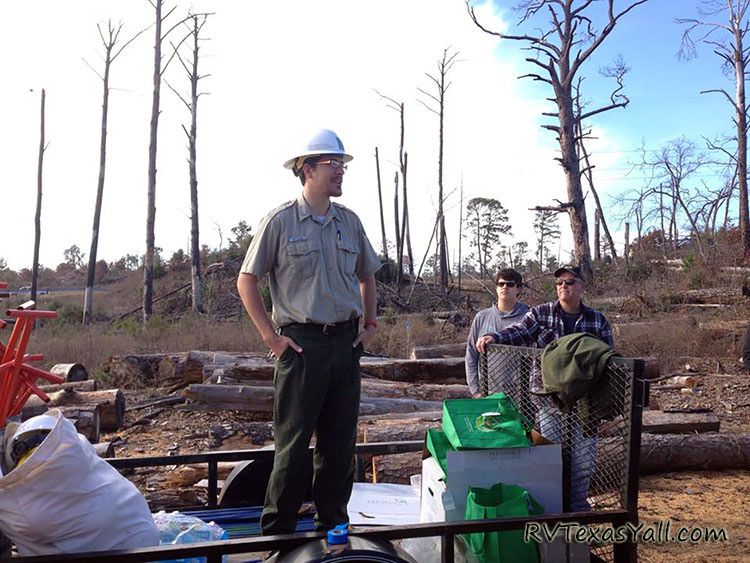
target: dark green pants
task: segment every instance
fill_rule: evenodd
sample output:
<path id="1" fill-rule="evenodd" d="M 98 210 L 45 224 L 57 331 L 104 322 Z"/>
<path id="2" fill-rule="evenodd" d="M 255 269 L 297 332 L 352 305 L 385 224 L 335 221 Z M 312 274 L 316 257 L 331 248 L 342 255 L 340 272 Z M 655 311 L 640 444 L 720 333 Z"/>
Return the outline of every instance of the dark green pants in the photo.
<path id="1" fill-rule="evenodd" d="M 298 511 L 309 483 L 304 483 L 306 453 L 314 431 L 316 438 L 313 460 L 313 499 L 317 507 L 316 523 L 319 528 L 327 529 L 348 521 L 347 508 L 354 476 L 354 450 L 356 442 L 360 391 L 359 361 L 362 347 L 353 348 L 352 344 L 358 332 L 357 322 L 338 328 L 326 335 L 319 327 L 308 325 L 293 325 L 282 329 L 282 334 L 291 338 L 304 349 L 301 355 L 289 347 L 277 361 L 274 379 L 274 431 L 275 453 L 273 470 L 269 481 L 261 523 L 264 535 L 291 533 L 295 531 Z"/>

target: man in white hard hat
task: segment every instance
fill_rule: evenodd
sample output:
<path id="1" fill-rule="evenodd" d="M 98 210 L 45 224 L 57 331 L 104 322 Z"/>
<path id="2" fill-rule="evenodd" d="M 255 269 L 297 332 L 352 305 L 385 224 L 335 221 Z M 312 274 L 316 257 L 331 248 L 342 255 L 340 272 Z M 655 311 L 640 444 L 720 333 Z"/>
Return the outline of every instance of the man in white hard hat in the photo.
<path id="1" fill-rule="evenodd" d="M 276 357 L 274 408 L 275 458 L 261 521 L 262 532 L 267 535 L 294 532 L 299 508 L 309 483 L 304 482 L 306 452 L 314 432 L 316 436 L 314 458 L 313 499 L 317 507 L 316 522 L 319 529 L 328 529 L 348 521 L 347 506 L 352 487 L 354 471 L 353 461 L 360 393 L 359 358 L 377 328 L 375 272 L 382 266 L 356 214 L 330 199 L 341 195 L 346 163 L 352 160 L 338 136 L 330 130 L 320 130 L 284 164 L 302 183 L 302 192 L 297 198 L 278 207 L 265 217 L 251 243 L 236 284 L 244 306 L 263 339 Z M 271 318 L 267 315 L 258 288 L 258 280 L 267 274 L 273 306 Z"/>

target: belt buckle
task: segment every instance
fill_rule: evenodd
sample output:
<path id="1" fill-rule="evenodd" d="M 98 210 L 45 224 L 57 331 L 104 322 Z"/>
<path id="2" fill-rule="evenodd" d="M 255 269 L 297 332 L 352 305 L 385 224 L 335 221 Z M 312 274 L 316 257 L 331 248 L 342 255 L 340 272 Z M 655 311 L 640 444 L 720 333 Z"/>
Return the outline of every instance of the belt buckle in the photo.
<path id="1" fill-rule="evenodd" d="M 334 324 L 324 324 L 322 327 L 322 333 L 325 335 L 329 335 L 336 325 Z"/>

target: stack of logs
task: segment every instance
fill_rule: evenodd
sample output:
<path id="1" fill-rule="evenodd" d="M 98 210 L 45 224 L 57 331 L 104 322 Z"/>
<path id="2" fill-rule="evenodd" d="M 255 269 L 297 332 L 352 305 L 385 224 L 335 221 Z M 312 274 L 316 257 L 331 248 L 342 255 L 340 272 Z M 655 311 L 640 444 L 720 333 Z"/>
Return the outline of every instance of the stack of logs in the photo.
<path id="1" fill-rule="evenodd" d="M 40 387 L 50 398 L 50 402 L 45 402 L 35 396 L 30 397 L 23 408 L 21 414 L 21 419 L 25 420 L 33 416 L 44 413 L 51 408 L 58 408 L 64 416 L 73 422 L 79 433 L 83 434 L 92 444 L 98 444 L 101 431 L 116 431 L 123 426 L 126 405 L 124 395 L 120 389 L 97 389 L 97 380 L 84 380 Z"/>
<path id="2" fill-rule="evenodd" d="M 444 345 L 414 348 L 410 359 L 363 358 L 361 364 L 363 376 L 359 428 L 359 442 L 371 442 L 424 439 L 426 429 L 440 426 L 443 399 L 469 397 L 464 377 L 464 342 Z M 128 384 L 160 386 L 171 392 L 181 387 L 182 410 L 214 410 L 235 409 L 265 413 L 270 420 L 273 401 L 273 362 L 260 354 L 238 354 L 194 351 L 180 354 L 159 354 L 113 358 L 110 365 L 110 375 L 116 384 Z M 747 467 L 750 456 L 750 435 L 723 434 L 719 432 L 719 420 L 713 413 L 671 413 L 645 409 L 643 415 L 641 466 L 643 472 L 694 468 L 724 468 Z M 410 474 L 418 473 L 421 457 L 418 453 L 384 456 L 378 460 L 377 477 L 392 482 L 407 482 Z M 651 361 L 647 363 L 647 378 L 659 378 L 658 362 Z"/>

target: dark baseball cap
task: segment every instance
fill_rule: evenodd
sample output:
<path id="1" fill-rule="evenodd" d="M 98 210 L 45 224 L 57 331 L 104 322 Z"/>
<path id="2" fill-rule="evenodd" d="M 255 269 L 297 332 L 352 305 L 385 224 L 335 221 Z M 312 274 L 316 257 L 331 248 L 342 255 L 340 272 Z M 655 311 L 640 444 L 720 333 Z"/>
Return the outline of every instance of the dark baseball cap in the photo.
<path id="1" fill-rule="evenodd" d="M 575 277 L 579 279 L 583 279 L 580 267 L 573 265 L 563 265 L 554 272 L 554 277 L 559 277 L 563 273 L 567 272 L 571 274 Z"/>

